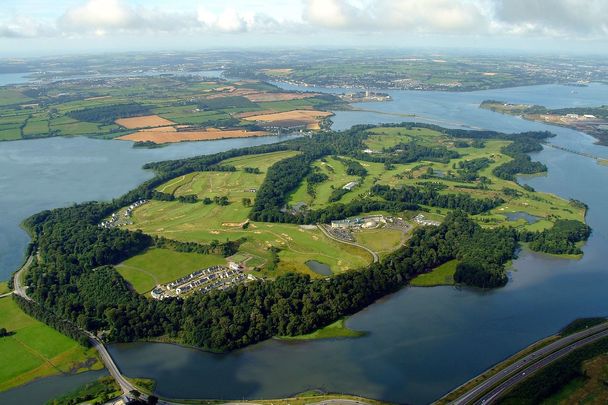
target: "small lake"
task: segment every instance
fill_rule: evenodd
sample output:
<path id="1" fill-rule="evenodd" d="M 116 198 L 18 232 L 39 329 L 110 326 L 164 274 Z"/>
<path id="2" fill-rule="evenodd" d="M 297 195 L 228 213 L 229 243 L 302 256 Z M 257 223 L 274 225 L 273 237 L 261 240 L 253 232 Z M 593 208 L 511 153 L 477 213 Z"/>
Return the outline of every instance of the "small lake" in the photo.
<path id="1" fill-rule="evenodd" d="M 333 273 L 328 265 L 314 260 L 310 260 L 306 262 L 307 267 L 317 274 L 325 276 L 331 276 Z"/>
<path id="2" fill-rule="evenodd" d="M 192 398 L 268 398 L 285 396 L 310 389 L 352 393 L 399 403 L 426 404 L 530 343 L 555 332 L 576 317 L 608 315 L 606 252 L 608 241 L 608 218 L 605 214 L 605 203 L 608 199 L 608 167 L 599 165 L 593 160 L 552 148 L 547 148 L 532 157 L 548 165 L 549 174 L 520 180 L 538 190 L 584 201 L 590 206 L 587 221 L 594 230 L 581 260 L 571 261 L 524 251 L 514 263 L 508 286 L 487 292 L 455 287 L 407 288 L 381 300 L 350 318 L 346 326 L 370 333 L 362 338 L 297 342 L 268 341 L 228 354 L 218 355 L 173 345 L 144 343 L 114 345 L 109 348 L 123 371 L 129 376 L 148 377 L 158 380 L 158 393 L 169 397 Z M 77 138 L 55 138 L 0 144 L 0 237 L 0 278 L 6 278 L 21 262 L 28 237 L 17 225 L 23 218 L 41 210 L 87 200 L 112 198 L 125 192 L 153 175 L 140 168 L 147 161 L 178 158 L 274 141 L 279 138 L 249 139 L 180 144 L 158 149 L 134 149 L 128 143 Z M 396 122 L 406 120 L 405 114 L 417 114 L 412 120 L 426 120 L 448 126 L 513 131 L 549 130 L 557 134 L 552 143 L 608 158 L 608 148 L 594 145 L 591 137 L 568 129 L 553 127 L 479 109 L 478 104 L 486 98 L 558 107 L 607 104 L 608 86 L 592 85 L 573 92 L 570 86 L 541 86 L 467 93 L 411 92 L 390 92 L 395 102 L 357 105 L 371 111 L 338 111 L 333 119 L 338 129 L 361 123 Z M 27 398 L 21 397 L 19 403 L 28 403 Z M 345 89 L 329 89 L 340 93 Z"/>
<path id="3" fill-rule="evenodd" d="M 506 216 L 509 221 L 517 221 L 521 219 L 525 220 L 528 224 L 532 224 L 537 222 L 542 218 L 536 217 L 538 216 L 531 215 L 525 212 L 517 212 L 513 213 L 506 213 L 502 215 Z"/>

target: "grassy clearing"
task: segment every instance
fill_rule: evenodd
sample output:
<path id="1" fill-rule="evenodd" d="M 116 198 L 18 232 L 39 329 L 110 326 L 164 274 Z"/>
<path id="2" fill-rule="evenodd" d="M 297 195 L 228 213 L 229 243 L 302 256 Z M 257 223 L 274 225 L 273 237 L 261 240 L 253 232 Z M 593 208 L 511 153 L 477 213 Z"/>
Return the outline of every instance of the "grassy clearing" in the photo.
<path id="1" fill-rule="evenodd" d="M 365 332 L 356 331 L 348 328 L 345 324 L 345 320 L 341 319 L 327 326 L 317 330 L 309 334 L 296 336 L 292 336 L 278 337 L 282 340 L 314 340 L 323 339 L 346 338 L 352 338 L 364 336 Z"/>
<path id="2" fill-rule="evenodd" d="M 0 391 L 10 389 L 42 377 L 59 374 L 77 372 L 102 368 L 94 350 L 81 347 L 78 343 L 22 312 L 11 298 L 1 298 L 0 303 L 0 326 L 13 333 L 11 336 L 0 338 L 0 356 L 2 360 L 2 367 L 0 367 Z"/>
<path id="3" fill-rule="evenodd" d="M 387 254 L 395 250 L 405 242 L 406 236 L 402 231 L 393 229 L 386 229 L 383 228 L 375 230 L 364 230 L 354 233 L 356 242 L 369 248 L 373 251 L 380 254 Z"/>
<path id="4" fill-rule="evenodd" d="M 139 293 L 145 293 L 152 290 L 156 285 L 163 284 L 170 282 L 195 271 L 199 269 L 226 263 L 226 258 L 216 255 L 206 255 L 195 253 L 187 253 L 177 252 L 166 249 L 151 249 L 144 253 L 131 258 L 117 266 L 118 271 L 133 287 Z"/>
<path id="5" fill-rule="evenodd" d="M 430 273 L 422 274 L 413 279 L 410 285 L 418 287 L 428 287 L 446 285 L 454 285 L 454 276 L 458 262 L 457 260 L 452 260 L 434 269 Z"/>

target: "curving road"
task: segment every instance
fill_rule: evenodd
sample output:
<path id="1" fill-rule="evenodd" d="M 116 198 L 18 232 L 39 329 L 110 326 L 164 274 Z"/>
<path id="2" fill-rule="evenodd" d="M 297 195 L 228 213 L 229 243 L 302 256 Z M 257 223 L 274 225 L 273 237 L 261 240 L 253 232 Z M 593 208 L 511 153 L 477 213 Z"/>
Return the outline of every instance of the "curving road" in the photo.
<path id="1" fill-rule="evenodd" d="M 27 300 L 31 301 L 31 297 L 27 296 L 26 289 L 28 288 L 21 285 L 21 278 L 22 274 L 28 270 L 31 265 L 34 258 L 35 253 L 32 253 L 28 258 L 21 268 L 14 274 L 13 281 L 13 293 L 22 297 Z"/>
<path id="2" fill-rule="evenodd" d="M 362 249 L 368 252 L 372 255 L 374 264 L 379 262 L 379 256 L 378 254 L 367 247 L 354 242 L 350 242 L 339 239 L 330 234 L 325 228 L 324 225 L 319 224 L 318 227 L 324 234 L 326 236 L 331 239 L 340 243 L 351 245 Z"/>
<path id="3" fill-rule="evenodd" d="M 527 355 L 493 375 L 451 403 L 455 405 L 476 404 L 491 404 L 504 393 L 540 369 L 567 355 L 578 348 L 608 336 L 608 323 L 603 323 L 562 338 Z"/>

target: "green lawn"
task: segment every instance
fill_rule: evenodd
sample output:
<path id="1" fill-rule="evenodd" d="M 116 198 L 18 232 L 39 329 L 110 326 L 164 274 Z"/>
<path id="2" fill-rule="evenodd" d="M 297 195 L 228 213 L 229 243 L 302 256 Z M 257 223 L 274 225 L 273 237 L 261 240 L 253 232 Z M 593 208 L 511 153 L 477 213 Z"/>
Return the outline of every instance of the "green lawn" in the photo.
<path id="1" fill-rule="evenodd" d="M 97 359 L 95 350 L 81 347 L 78 343 L 26 314 L 21 311 L 11 298 L 1 298 L 0 303 L 0 326 L 5 328 L 10 332 L 14 332 L 11 336 L 0 338 L 0 358 L 2 358 L 2 367 L 0 367 L 0 392 L 26 383 L 38 378 L 53 375 L 78 371 L 83 371 L 93 368 L 97 369 L 101 368 L 101 364 Z"/>
<path id="2" fill-rule="evenodd" d="M 168 283 L 197 270 L 220 264 L 226 264 L 226 258 L 216 255 L 206 255 L 195 253 L 189 253 L 177 252 L 166 249 L 151 249 L 144 253 L 133 257 L 117 266 L 118 271 L 133 287 L 139 293 L 144 293 L 152 290 L 156 285 Z"/>
<path id="3" fill-rule="evenodd" d="M 419 275 L 411 281 L 411 286 L 424 287 L 428 287 L 444 285 L 454 285 L 454 276 L 458 262 L 457 260 L 452 260 L 432 270 L 431 272 Z"/>
<path id="4" fill-rule="evenodd" d="M 320 339 L 343 338 L 351 338 L 364 336 L 365 332 L 356 331 L 348 328 L 345 324 L 345 320 L 341 319 L 323 328 L 317 330 L 309 334 L 296 336 L 291 336 L 279 337 L 283 340 L 315 340 Z"/>

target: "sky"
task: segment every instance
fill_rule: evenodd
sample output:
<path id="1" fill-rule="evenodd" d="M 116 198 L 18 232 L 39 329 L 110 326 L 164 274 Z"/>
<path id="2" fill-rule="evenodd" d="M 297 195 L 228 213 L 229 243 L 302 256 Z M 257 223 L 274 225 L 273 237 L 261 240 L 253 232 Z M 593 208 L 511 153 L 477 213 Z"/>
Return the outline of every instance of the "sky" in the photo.
<path id="1" fill-rule="evenodd" d="M 280 48 L 284 49 L 306 47 L 335 48 L 367 47 L 380 48 L 451 48 L 570 53 L 592 53 L 608 55 L 608 0 L 2 0 L 0 10 L 0 56 L 10 57 L 87 52 L 127 51 Z"/>

